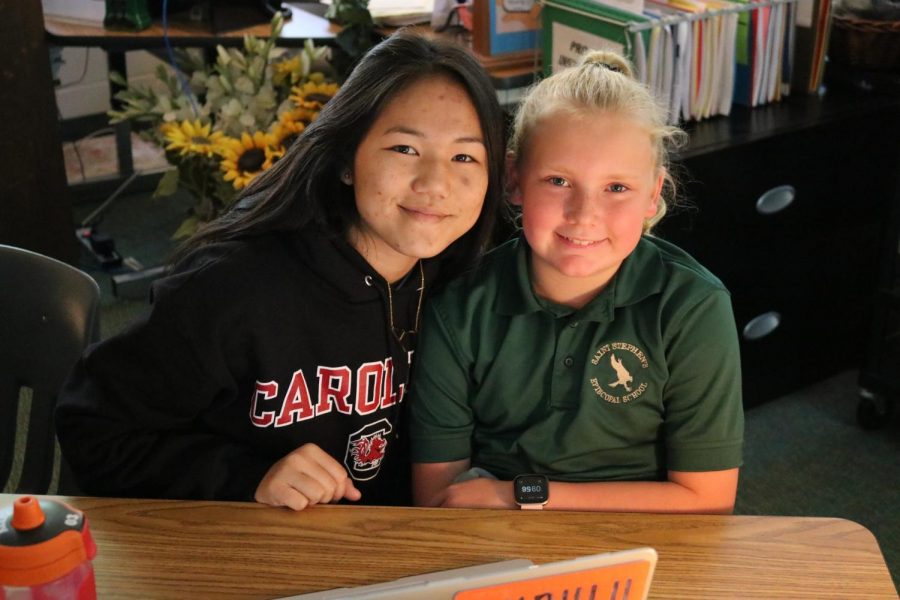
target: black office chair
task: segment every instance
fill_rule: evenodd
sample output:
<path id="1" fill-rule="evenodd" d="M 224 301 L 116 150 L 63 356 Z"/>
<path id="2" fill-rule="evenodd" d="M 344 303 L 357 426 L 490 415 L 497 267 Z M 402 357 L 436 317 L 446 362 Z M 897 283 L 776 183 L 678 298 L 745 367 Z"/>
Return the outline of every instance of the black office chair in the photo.
<path id="1" fill-rule="evenodd" d="M 57 454 L 53 413 L 58 394 L 68 373 L 88 344 L 99 339 L 100 289 L 92 278 L 78 269 L 56 260 L 24 249 L 0 245 L 0 490 L 13 493 L 49 493 L 78 494 L 67 466 Z M 21 473 L 17 478 L 13 468 L 17 443 L 25 440 Z M 30 413 L 18 416 L 20 404 L 27 405 L 28 390 L 31 394 Z M 59 469 L 59 484 L 51 490 L 51 484 L 55 467 Z M 20 431 L 20 420 L 28 432 Z"/>

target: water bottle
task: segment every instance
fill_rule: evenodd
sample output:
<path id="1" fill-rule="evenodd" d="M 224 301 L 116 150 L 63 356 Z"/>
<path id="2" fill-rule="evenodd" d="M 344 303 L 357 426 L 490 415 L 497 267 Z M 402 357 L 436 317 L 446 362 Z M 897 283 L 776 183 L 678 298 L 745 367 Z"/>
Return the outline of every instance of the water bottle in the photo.
<path id="1" fill-rule="evenodd" d="M 91 561 L 96 553 L 96 546 L 89 531 L 87 520 L 83 513 L 60 501 L 51 499 L 39 499 L 33 496 L 21 496 L 14 501 L 12 509 L 0 512 L 0 600 L 96 600 L 94 574 Z"/>

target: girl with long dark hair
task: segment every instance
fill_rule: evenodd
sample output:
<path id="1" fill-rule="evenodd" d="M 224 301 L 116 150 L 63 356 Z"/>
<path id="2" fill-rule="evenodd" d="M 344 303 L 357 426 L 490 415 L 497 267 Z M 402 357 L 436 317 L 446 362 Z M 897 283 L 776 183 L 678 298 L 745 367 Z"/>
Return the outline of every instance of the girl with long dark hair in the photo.
<path id="1" fill-rule="evenodd" d="M 300 509 L 310 504 L 349 500 L 378 505 L 409 502 L 409 467 L 402 413 L 415 344 L 426 297 L 440 284 L 471 266 L 490 239 L 502 192 L 503 120 L 491 82 L 475 57 L 459 46 L 401 31 L 372 49 L 281 161 L 251 184 L 234 209 L 199 232 L 180 250 L 171 273 L 154 284 L 152 310 L 126 331 L 88 349 L 67 382 L 55 416 L 62 450 L 85 492 L 103 495 L 251 500 Z"/>

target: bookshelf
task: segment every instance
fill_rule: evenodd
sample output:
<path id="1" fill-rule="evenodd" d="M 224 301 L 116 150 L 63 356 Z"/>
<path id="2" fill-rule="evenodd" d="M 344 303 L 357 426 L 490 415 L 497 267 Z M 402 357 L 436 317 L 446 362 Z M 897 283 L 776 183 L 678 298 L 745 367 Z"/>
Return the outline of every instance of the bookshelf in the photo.
<path id="1" fill-rule="evenodd" d="M 733 104 L 759 106 L 778 101 L 790 92 L 792 80 L 806 81 L 806 69 L 794 69 L 811 50 L 796 43 L 797 33 L 805 28 L 799 26 L 797 0 L 756 0 L 752 1 L 690 0 L 605 0 L 599 3 L 589 0 L 543 0 L 542 62 L 545 75 L 575 65 L 587 51 L 602 49 L 614 51 L 628 57 L 634 65 L 637 78 L 648 85 L 658 99 L 667 107 L 671 121 L 698 120 L 729 114 Z M 622 3 L 639 5 L 624 9 Z"/>

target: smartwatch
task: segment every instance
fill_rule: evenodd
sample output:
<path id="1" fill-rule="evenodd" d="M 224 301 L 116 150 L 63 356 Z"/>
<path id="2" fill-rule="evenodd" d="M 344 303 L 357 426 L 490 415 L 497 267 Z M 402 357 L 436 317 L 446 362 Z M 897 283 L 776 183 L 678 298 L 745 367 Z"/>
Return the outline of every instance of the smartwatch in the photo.
<path id="1" fill-rule="evenodd" d="M 516 476 L 513 483 L 515 502 L 519 505 L 521 509 L 541 510 L 549 499 L 549 481 L 547 477 L 543 475 L 533 474 L 524 474 Z"/>

